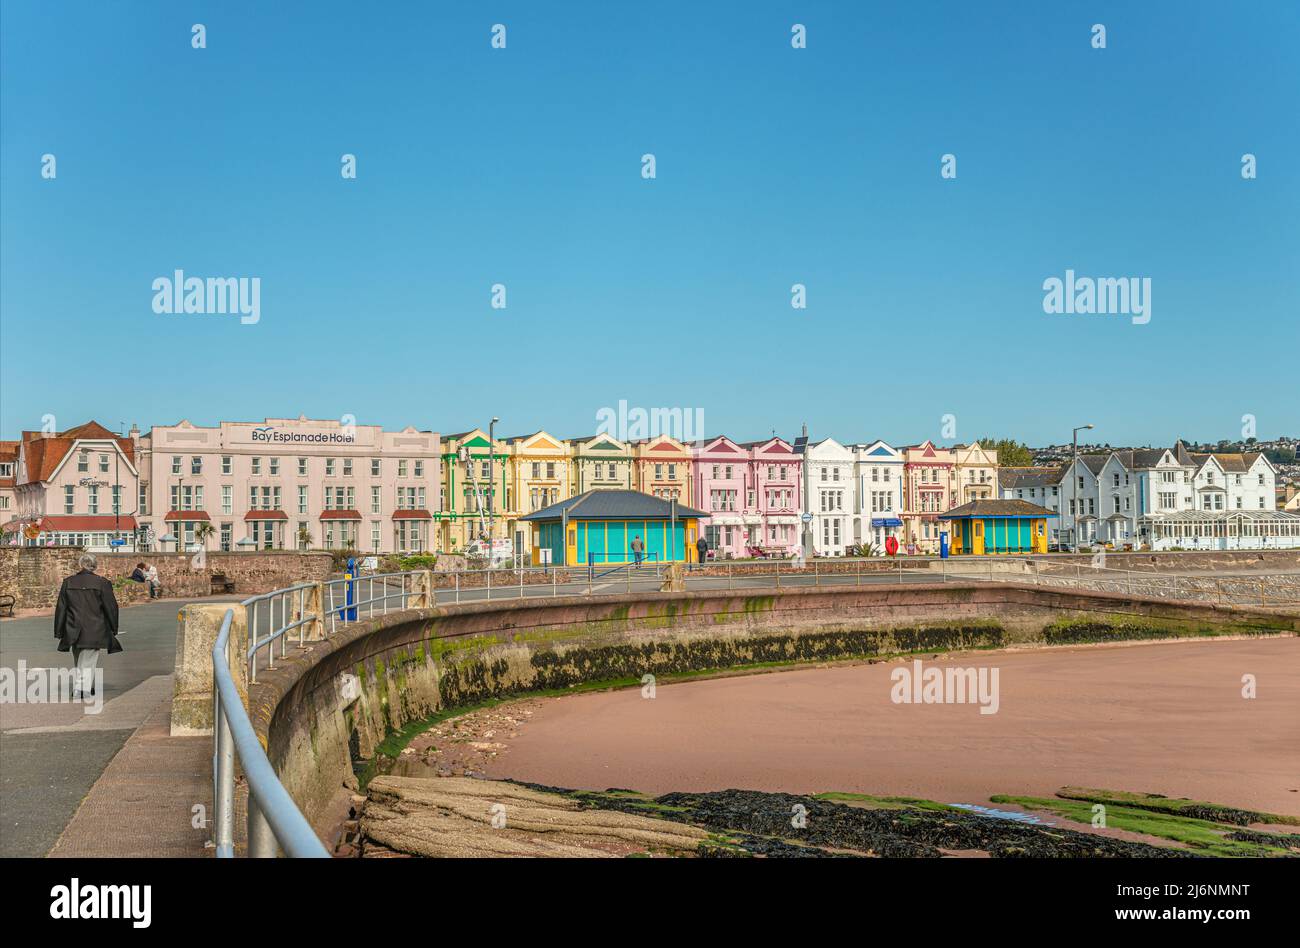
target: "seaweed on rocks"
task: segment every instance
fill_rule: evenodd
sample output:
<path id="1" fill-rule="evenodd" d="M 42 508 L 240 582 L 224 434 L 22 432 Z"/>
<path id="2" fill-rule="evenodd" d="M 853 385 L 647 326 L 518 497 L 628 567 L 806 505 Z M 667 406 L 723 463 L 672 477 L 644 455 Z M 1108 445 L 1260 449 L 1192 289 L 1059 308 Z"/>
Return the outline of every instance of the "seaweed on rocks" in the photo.
<path id="1" fill-rule="evenodd" d="M 534 784 L 522 784 L 532 789 L 565 794 L 586 807 L 617 810 L 684 822 L 707 829 L 730 844 L 714 851 L 702 846 L 701 855 L 737 855 L 743 853 L 781 858 L 840 856 L 875 856 L 891 858 L 937 858 L 949 851 L 984 851 L 995 857 L 1103 858 L 1112 857 L 1189 857 L 1190 852 L 1071 830 L 998 819 L 940 806 L 932 808 L 904 804 L 866 808 L 805 795 L 733 789 L 709 792 L 675 792 L 652 798 L 634 791 L 612 790 L 603 792 L 579 791 Z M 794 819 L 801 806 L 803 819 Z"/>

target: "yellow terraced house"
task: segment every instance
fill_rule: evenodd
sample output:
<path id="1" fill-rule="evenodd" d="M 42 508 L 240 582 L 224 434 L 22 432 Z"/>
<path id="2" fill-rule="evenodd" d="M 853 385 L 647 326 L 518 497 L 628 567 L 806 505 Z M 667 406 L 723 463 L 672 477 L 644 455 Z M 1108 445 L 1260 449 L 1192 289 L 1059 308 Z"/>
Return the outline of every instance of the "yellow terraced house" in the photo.
<path id="1" fill-rule="evenodd" d="M 689 503 L 693 496 L 693 456 L 690 448 L 676 439 L 666 435 L 662 435 L 632 443 L 634 489 L 664 500 L 676 499 L 680 503 Z"/>
<path id="2" fill-rule="evenodd" d="M 951 449 L 954 457 L 953 476 L 953 504 L 960 505 L 976 500 L 995 499 L 999 497 L 997 450 L 982 447 L 978 441 L 967 445 L 956 445 Z"/>
<path id="3" fill-rule="evenodd" d="M 516 517 L 539 511 L 573 495 L 573 461 L 570 445 L 543 430 L 532 434 L 504 439 L 508 447 L 511 478 L 518 510 Z M 531 548 L 532 532 L 512 519 L 509 533 L 499 534 L 513 540 L 516 552 L 528 552 Z"/>
<path id="4" fill-rule="evenodd" d="M 602 434 L 584 438 L 567 439 L 566 443 L 570 449 L 573 466 L 573 495 L 580 494 L 591 489 L 633 489 L 633 460 L 630 446 L 609 435 Z"/>

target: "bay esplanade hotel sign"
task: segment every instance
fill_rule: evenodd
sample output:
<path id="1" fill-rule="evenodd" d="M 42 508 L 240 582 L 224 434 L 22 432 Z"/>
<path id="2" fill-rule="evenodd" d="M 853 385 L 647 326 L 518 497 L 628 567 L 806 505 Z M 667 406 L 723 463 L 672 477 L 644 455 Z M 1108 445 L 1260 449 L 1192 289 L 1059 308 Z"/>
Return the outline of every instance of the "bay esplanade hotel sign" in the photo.
<path id="1" fill-rule="evenodd" d="M 304 430 L 297 428 L 278 428 L 274 426 L 264 426 L 251 429 L 250 435 L 252 444 L 297 445 L 331 445 L 350 446 L 358 444 L 356 428 L 325 431 L 319 430 Z"/>
<path id="2" fill-rule="evenodd" d="M 369 448 L 376 445 L 376 435 L 381 429 L 374 426 L 316 420 L 280 420 L 272 419 L 263 424 L 233 423 L 223 424 L 226 443 L 233 447 L 237 446 L 292 449 L 297 448 Z"/>

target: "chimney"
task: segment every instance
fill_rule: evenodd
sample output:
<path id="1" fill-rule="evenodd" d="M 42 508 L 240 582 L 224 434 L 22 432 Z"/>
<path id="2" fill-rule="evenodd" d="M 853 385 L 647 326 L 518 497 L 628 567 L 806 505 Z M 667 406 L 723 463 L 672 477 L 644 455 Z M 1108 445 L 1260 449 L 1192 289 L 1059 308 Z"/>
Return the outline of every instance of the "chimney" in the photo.
<path id="1" fill-rule="evenodd" d="M 806 422 L 802 426 L 802 435 L 805 440 L 808 436 L 808 428 Z"/>

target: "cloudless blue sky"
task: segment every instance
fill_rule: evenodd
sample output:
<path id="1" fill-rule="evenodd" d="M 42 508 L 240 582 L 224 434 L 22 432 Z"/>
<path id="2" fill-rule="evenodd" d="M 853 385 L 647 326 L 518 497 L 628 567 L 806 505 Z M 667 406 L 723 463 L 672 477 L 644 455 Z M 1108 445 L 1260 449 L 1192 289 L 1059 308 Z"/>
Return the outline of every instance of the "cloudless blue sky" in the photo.
<path id="1" fill-rule="evenodd" d="M 501 416 L 498 433 L 590 434 L 604 405 L 702 407 L 708 433 L 794 436 L 805 420 L 816 438 L 939 440 L 942 415 L 955 414 L 959 440 L 995 432 L 1039 443 L 1068 440 L 1072 424 L 1097 423 L 1096 440 L 1114 444 L 1239 437 L 1242 414 L 1255 414 L 1262 439 L 1300 431 L 1300 2 L 741 2 L 83 3 L 4 0 L 0 31 L 0 433 L 10 438 L 52 412 L 60 424 L 244 420 L 300 415 L 457 432 Z M 152 281 L 179 268 L 192 276 L 260 276 L 262 320 L 154 314 Z M 1152 278 L 1152 320 L 1044 314 L 1042 282 L 1070 268 L 1081 275 Z M 807 25 L 808 49 L 791 49 L 790 25 Z M 1258 155 L 1258 180 L 1241 179 L 1244 152 Z M 207 25 L 207 50 L 190 48 L 191 24 Z M 357 155 L 358 180 L 340 178 L 342 154 Z M 491 309 L 489 287 L 507 285 L 508 309 Z M 957 155 L 957 180 L 940 179 L 942 154 Z M 794 282 L 807 284 L 808 309 L 790 308 Z M 658 179 L 642 180 L 640 156 L 656 154 Z M 57 155 L 58 179 L 41 179 L 42 154 Z M 1090 26 L 1105 23 L 1108 49 L 1091 48 Z M 507 49 L 490 48 L 490 27 L 507 25 Z"/>

